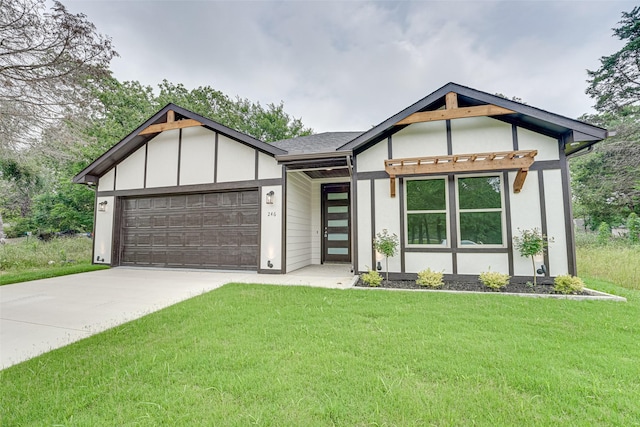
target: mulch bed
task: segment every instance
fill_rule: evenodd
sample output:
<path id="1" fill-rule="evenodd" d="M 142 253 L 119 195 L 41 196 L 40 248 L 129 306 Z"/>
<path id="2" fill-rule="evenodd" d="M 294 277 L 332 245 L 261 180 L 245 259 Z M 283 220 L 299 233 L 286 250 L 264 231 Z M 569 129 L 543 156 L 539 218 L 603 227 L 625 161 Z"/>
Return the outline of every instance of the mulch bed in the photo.
<path id="1" fill-rule="evenodd" d="M 494 290 L 484 285 L 478 281 L 472 282 L 450 281 L 445 280 L 443 286 L 434 289 L 439 290 L 470 291 L 477 292 L 504 293 L 517 293 L 540 294 L 556 294 L 561 295 L 561 293 L 554 291 L 553 284 L 539 282 L 535 285 L 523 283 L 510 283 L 505 287 L 499 290 Z M 433 288 L 417 285 L 415 281 L 403 280 L 390 281 L 382 280 L 381 288 L 405 289 L 424 290 L 433 290 Z M 362 287 L 370 287 L 359 280 L 355 286 Z M 586 290 L 576 295 L 590 295 Z"/>

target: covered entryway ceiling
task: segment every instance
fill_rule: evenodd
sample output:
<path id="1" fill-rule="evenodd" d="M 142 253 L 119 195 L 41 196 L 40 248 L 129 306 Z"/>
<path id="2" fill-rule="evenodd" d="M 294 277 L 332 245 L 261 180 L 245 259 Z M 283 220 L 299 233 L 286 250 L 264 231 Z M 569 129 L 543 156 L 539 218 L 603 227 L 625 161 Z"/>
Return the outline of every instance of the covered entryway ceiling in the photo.
<path id="1" fill-rule="evenodd" d="M 127 198 L 122 200 L 122 231 L 120 249 L 120 265 L 129 266 L 200 268 L 244 270 L 257 270 L 259 245 L 259 198 L 257 189 L 244 191 Z"/>

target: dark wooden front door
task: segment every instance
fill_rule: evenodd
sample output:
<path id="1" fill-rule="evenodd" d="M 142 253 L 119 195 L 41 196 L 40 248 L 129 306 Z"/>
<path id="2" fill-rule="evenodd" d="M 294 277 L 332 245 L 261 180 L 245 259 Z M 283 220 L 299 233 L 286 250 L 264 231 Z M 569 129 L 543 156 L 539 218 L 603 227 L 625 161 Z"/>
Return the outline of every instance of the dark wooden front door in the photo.
<path id="1" fill-rule="evenodd" d="M 322 262 L 351 262 L 351 227 L 350 204 L 350 188 L 349 184 L 324 184 L 322 187 L 322 201 L 323 237 Z"/>

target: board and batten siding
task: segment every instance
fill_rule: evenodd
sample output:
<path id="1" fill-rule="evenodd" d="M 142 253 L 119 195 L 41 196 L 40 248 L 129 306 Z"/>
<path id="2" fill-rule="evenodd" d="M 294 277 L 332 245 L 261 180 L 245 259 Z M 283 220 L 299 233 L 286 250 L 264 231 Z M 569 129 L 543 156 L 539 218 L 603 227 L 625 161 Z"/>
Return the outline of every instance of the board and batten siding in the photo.
<path id="1" fill-rule="evenodd" d="M 489 269 L 518 276 L 530 276 L 532 272 L 531 261 L 520 256 L 507 237 L 518 235 L 518 229 L 538 228 L 552 239 L 545 261 L 551 276 L 569 273 L 570 268 L 567 245 L 571 245 L 566 227 L 566 205 L 563 179 L 560 163 L 565 161 L 560 152 L 560 142 L 556 139 L 488 117 L 469 118 L 412 124 L 356 153 L 357 199 L 358 216 L 357 221 L 357 270 L 364 271 L 371 268 L 375 258 L 371 243 L 376 233 L 384 228 L 403 237 L 405 230 L 404 184 L 402 179 L 396 179 L 396 198 L 390 198 L 389 181 L 384 170 L 384 159 L 397 158 L 536 149 L 538 154 L 520 193 L 515 195 L 512 191 L 516 170 L 506 173 L 508 191 L 503 212 L 505 224 L 503 248 L 487 250 L 466 247 L 458 249 L 401 246 L 399 255 L 389 260 L 389 272 L 414 274 L 428 267 L 452 275 L 476 275 Z"/>
<path id="2" fill-rule="evenodd" d="M 107 199 L 107 212 L 96 211 L 94 247 L 94 263 L 98 255 L 106 265 L 111 262 L 114 241 L 115 205 L 116 199 L 123 194 L 130 195 L 151 191 L 182 192 L 181 187 L 188 186 L 190 192 L 214 192 L 219 185 L 228 191 L 234 188 L 224 183 L 243 182 L 244 189 L 254 183 L 256 188 L 261 188 L 264 195 L 267 187 L 281 192 L 282 186 L 265 186 L 282 178 L 282 168 L 272 156 L 231 138 L 204 127 L 192 127 L 161 132 L 100 177 L 97 186 L 97 203 Z M 261 221 L 261 230 L 268 224 L 269 230 L 261 235 L 261 250 L 260 269 L 281 270 L 282 226 L 272 217 L 268 217 L 265 209 Z M 276 209 L 277 221 L 282 221 L 282 193 L 276 199 L 278 203 L 270 208 Z M 273 263 L 274 267 L 267 267 L 268 259 Z M 261 204 L 265 200 L 263 194 Z"/>
<path id="3" fill-rule="evenodd" d="M 287 176 L 286 239 L 286 272 L 293 271 L 311 264 L 312 253 L 311 236 L 311 219 L 312 213 L 311 192 L 311 181 L 303 172 L 289 172 Z"/>

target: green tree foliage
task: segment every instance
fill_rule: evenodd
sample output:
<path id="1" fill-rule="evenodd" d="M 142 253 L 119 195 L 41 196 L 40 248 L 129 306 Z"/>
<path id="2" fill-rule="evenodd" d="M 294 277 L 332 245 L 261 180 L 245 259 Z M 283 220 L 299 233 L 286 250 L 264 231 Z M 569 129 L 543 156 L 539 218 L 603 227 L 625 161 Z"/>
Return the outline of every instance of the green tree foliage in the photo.
<path id="1" fill-rule="evenodd" d="M 628 236 L 629 240 L 632 244 L 636 244 L 640 243 L 640 217 L 634 212 L 632 212 L 627 219 L 626 225 L 628 230 Z"/>
<path id="2" fill-rule="evenodd" d="M 631 212 L 640 213 L 640 107 L 628 106 L 615 113 L 605 113 L 597 115 L 584 116 L 583 119 L 608 129 L 616 135 L 596 145 L 593 153 L 570 160 L 572 179 L 571 183 L 574 196 L 574 202 L 576 215 L 583 217 L 591 229 L 597 228 L 602 221 L 612 224 L 623 224 L 625 219 Z"/>
<path id="3" fill-rule="evenodd" d="M 547 236 L 546 238 L 537 227 L 532 229 L 528 229 L 522 230 L 518 229 L 519 235 L 513 237 L 514 246 L 519 252 L 522 257 L 529 258 L 531 259 L 533 269 L 534 285 L 536 285 L 536 272 L 535 257 L 543 254 L 548 244 Z"/>
<path id="4" fill-rule="evenodd" d="M 619 27 L 613 29 L 614 36 L 626 43 L 622 49 L 612 55 L 600 57 L 601 67 L 595 71 L 588 71 L 589 78 L 586 93 L 596 100 L 595 108 L 602 112 L 615 112 L 626 106 L 637 105 L 640 98 L 640 7 L 634 7 L 631 12 L 623 12 Z"/>
<path id="5" fill-rule="evenodd" d="M 595 108 L 600 112 L 595 115 L 582 116 L 583 120 L 608 129 L 611 135 L 615 135 L 596 145 L 593 154 L 573 159 L 570 163 L 576 214 L 583 217 L 591 229 L 596 229 L 602 221 L 616 226 L 622 224 L 631 212 L 640 213 L 640 7 L 636 7 L 630 12 L 623 12 L 619 27 L 613 29 L 614 36 L 626 43 L 621 50 L 611 55 L 602 57 L 600 69 L 588 72 L 589 78 L 586 92 L 596 101 Z"/>
<path id="6" fill-rule="evenodd" d="M 374 240 L 374 247 L 377 252 L 385 256 L 386 268 L 386 280 L 389 281 L 388 258 L 396 255 L 399 242 L 398 236 L 394 233 L 390 235 L 387 229 L 383 229 L 382 232 L 377 233 L 376 237 Z"/>

